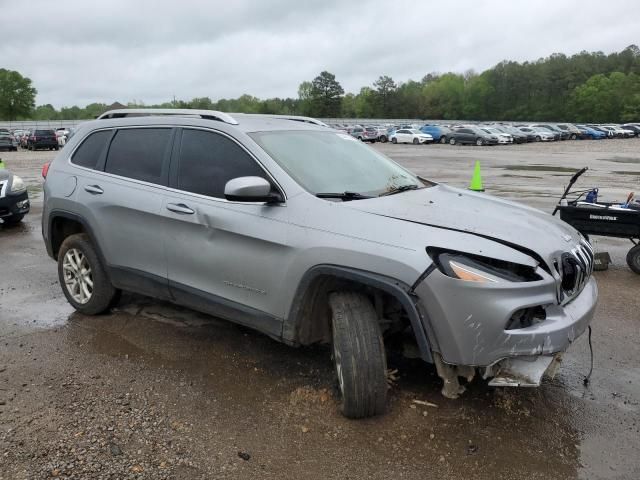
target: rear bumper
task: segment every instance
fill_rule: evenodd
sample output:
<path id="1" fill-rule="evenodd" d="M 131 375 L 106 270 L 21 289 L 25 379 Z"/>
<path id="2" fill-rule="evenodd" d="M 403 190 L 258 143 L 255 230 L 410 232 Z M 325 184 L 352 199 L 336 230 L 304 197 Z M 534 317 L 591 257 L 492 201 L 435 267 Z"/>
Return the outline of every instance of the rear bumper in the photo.
<path id="1" fill-rule="evenodd" d="M 3 218 L 15 215 L 23 215 L 29 212 L 30 208 L 30 203 L 28 198 L 28 194 L 26 191 L 16 195 L 10 195 L 0 198 L 0 218 Z"/>
<path id="2" fill-rule="evenodd" d="M 535 282 L 483 286 L 450 278 L 436 270 L 431 274 L 415 290 L 427 314 L 429 324 L 424 326 L 430 337 L 432 348 L 441 355 L 443 361 L 447 364 L 480 367 L 490 366 L 503 359 L 512 357 L 550 355 L 566 350 L 571 343 L 583 333 L 593 318 L 597 302 L 598 290 L 595 280 L 591 278 L 579 295 L 566 305 L 558 305 L 555 282 L 551 277 Z M 506 330 L 507 324 L 516 311 L 537 306 L 544 306 L 547 318 L 529 327 Z"/>

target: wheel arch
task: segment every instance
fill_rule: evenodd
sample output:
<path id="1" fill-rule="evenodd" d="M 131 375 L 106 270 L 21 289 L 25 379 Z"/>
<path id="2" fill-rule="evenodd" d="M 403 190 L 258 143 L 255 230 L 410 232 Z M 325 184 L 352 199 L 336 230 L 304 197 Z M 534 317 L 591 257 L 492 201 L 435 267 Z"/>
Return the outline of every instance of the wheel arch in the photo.
<path id="1" fill-rule="evenodd" d="M 328 340 L 330 336 L 330 314 L 328 302 L 329 293 L 339 290 L 352 290 L 370 293 L 379 292 L 393 297 L 402 306 L 408 317 L 423 360 L 432 363 L 433 359 L 424 324 L 425 313 L 420 309 L 409 285 L 396 279 L 368 271 L 328 264 L 312 266 L 304 275 L 298 286 L 288 314 L 283 322 L 282 341 L 292 345 L 305 345 Z"/>
<path id="2" fill-rule="evenodd" d="M 61 244 L 68 236 L 79 233 L 84 233 L 88 235 L 103 265 L 107 265 L 100 245 L 89 224 L 83 217 L 71 212 L 60 210 L 54 210 L 49 214 L 48 223 L 48 238 L 46 241 L 47 253 L 56 261 Z"/>

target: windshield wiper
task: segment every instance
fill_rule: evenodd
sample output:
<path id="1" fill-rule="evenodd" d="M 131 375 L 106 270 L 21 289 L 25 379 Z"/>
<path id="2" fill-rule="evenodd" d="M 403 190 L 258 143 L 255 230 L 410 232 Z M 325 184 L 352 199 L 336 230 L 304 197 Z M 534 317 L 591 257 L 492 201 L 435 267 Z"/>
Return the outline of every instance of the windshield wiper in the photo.
<path id="1" fill-rule="evenodd" d="M 326 198 L 330 199 L 332 198 L 341 199 L 344 201 L 357 200 L 373 198 L 373 197 L 350 191 L 346 191 L 341 193 L 317 193 L 315 197 L 322 198 Z"/>
<path id="2" fill-rule="evenodd" d="M 410 190 L 415 190 L 421 187 L 415 184 L 406 184 L 408 185 L 403 185 L 395 187 L 388 191 L 382 193 L 378 196 L 385 196 L 394 194 L 399 193 Z"/>

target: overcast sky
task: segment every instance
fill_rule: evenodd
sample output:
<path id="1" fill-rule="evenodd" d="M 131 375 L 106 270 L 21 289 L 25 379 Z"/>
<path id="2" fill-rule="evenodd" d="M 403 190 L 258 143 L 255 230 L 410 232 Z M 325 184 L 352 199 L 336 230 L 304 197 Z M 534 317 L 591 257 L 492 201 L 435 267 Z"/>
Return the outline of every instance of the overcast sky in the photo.
<path id="1" fill-rule="evenodd" d="M 572 54 L 582 50 L 612 52 L 640 42 L 640 10 L 637 0 L 541 0 L 529 1 L 457 0 L 452 2 L 425 0 L 364 1 L 262 0 L 189 1 L 95 0 L 57 1 L 31 0 L 25 3 L 0 0 L 3 14 L 0 47 L 0 67 L 16 70 L 31 78 L 38 91 L 37 104 L 51 103 L 55 106 L 84 105 L 92 102 L 143 101 L 147 104 L 209 95 L 214 100 L 249 93 L 258 97 L 297 96 L 297 85 L 324 70 L 334 73 L 346 91 L 357 92 L 362 85 L 369 85 L 382 73 L 393 77 L 396 81 L 419 80 L 425 73 L 487 69 L 504 59 L 533 60 L 557 52 Z"/>

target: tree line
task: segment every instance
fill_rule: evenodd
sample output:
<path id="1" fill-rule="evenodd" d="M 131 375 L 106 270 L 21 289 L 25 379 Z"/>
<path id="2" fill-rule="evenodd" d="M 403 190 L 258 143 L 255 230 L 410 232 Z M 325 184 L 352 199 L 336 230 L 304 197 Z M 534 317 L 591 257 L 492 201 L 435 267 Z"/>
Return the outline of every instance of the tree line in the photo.
<path id="1" fill-rule="evenodd" d="M 145 105 L 141 102 L 130 102 L 128 106 L 211 109 L 230 112 L 302 115 L 324 118 L 416 118 L 440 120 L 506 120 L 602 122 L 640 121 L 640 49 L 633 44 L 623 50 L 606 55 L 601 52 L 583 52 L 570 56 L 558 53 L 532 62 L 504 61 L 481 73 L 470 71 L 463 73 L 428 73 L 422 79 L 397 82 L 391 77 L 384 75 L 355 93 L 346 93 L 334 74 L 324 71 L 312 80 L 301 82 L 296 97 L 262 99 L 246 94 L 234 99 L 212 100 L 208 97 L 198 97 L 188 101 L 177 100 L 155 105 Z M 51 105 L 35 105 L 36 90 L 28 79 L 15 72 L 0 68 L 0 119 L 27 119 L 44 120 L 93 118 L 109 108 L 106 104 L 94 103 L 82 108 L 75 106 L 57 110 Z"/>

